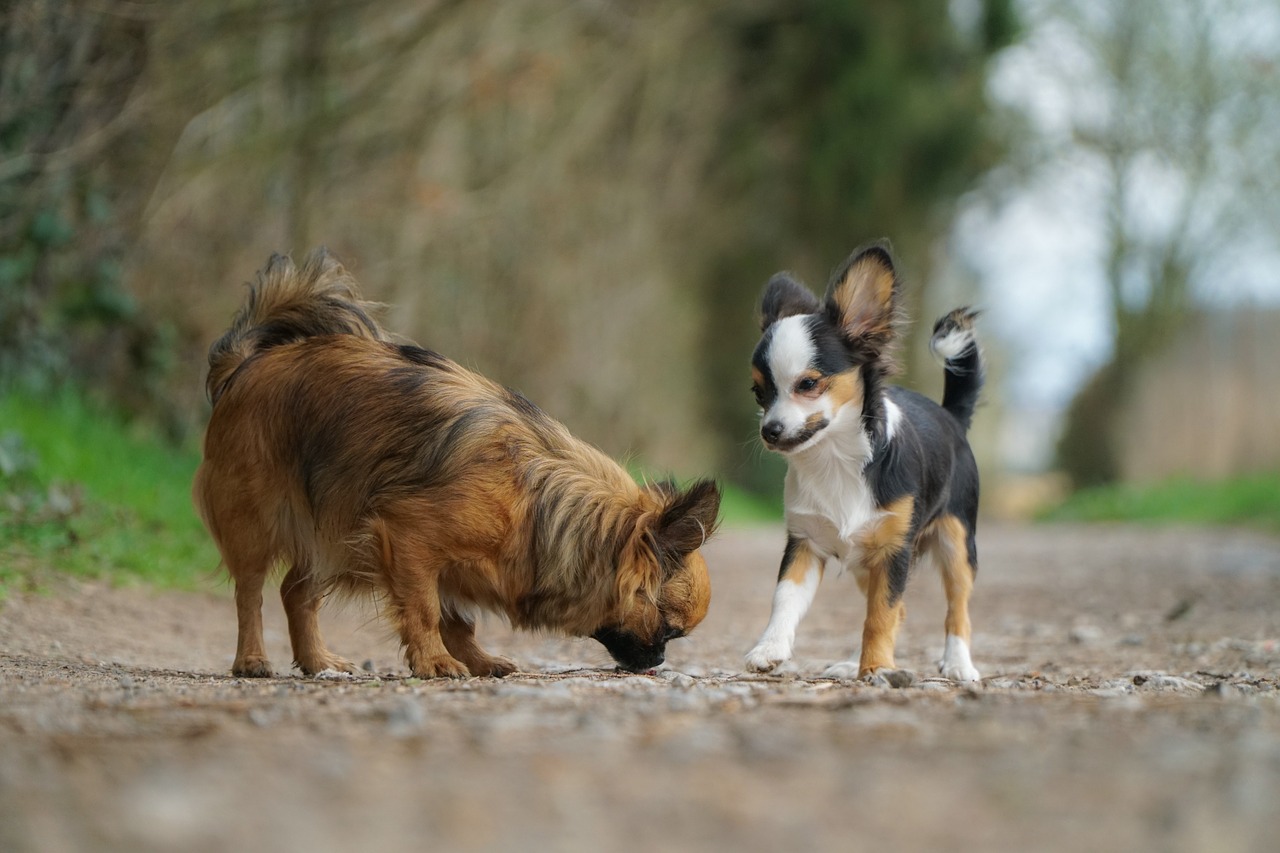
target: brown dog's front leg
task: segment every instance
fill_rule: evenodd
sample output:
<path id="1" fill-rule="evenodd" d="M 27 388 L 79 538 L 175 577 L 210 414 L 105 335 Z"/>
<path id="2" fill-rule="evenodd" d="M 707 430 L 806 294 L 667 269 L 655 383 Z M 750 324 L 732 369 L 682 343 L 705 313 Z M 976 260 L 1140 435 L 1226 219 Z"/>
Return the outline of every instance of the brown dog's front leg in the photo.
<path id="1" fill-rule="evenodd" d="M 441 635 L 442 617 L 438 585 L 443 565 L 432 557 L 421 544 L 410 538 L 397 539 L 387 524 L 380 519 L 371 522 L 371 530 L 379 545 L 379 563 L 389 600 L 391 615 L 398 625 L 407 664 L 414 676 L 422 678 L 450 677 L 463 678 L 471 674 L 468 667 L 451 655 Z"/>
<path id="2" fill-rule="evenodd" d="M 489 676 L 502 678 L 516 671 L 517 667 L 515 662 L 507 658 L 488 654 L 480 647 L 475 638 L 475 625 L 463 617 L 444 615 L 441 625 L 441 635 L 445 645 L 451 655 L 466 666 L 471 675 L 479 677 Z"/>
<path id="3" fill-rule="evenodd" d="M 426 582 L 412 584 L 413 589 L 396 601 L 393 593 L 393 604 L 398 612 L 402 642 L 405 649 L 405 658 L 413 675 L 422 678 L 451 677 L 464 678 L 471 674 L 467 666 L 453 657 L 445 645 L 440 631 L 441 617 L 438 593 L 436 589 L 435 576 L 434 571 L 422 579 Z"/>

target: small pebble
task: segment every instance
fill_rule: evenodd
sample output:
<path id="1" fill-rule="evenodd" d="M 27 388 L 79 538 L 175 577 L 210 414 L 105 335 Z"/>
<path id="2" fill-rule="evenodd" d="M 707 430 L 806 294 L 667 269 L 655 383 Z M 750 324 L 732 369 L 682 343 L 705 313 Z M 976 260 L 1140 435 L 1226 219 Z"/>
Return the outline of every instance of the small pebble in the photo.
<path id="1" fill-rule="evenodd" d="M 426 725 L 427 713 L 422 704 L 407 696 L 395 702 L 387 712 L 386 721 L 387 733 L 394 737 L 402 737 L 416 734 Z"/>
<path id="2" fill-rule="evenodd" d="M 869 683 L 875 686 L 886 686 L 896 689 L 900 689 L 912 686 L 916 680 L 915 674 L 908 670 L 886 670 L 882 669 L 874 673 L 869 679 Z"/>
<path id="3" fill-rule="evenodd" d="M 1209 697 L 1222 698 L 1228 698 L 1239 694 L 1239 690 L 1234 686 L 1226 682 L 1220 681 L 1205 687 L 1202 694 Z"/>
<path id="4" fill-rule="evenodd" d="M 1095 643 L 1099 641 L 1103 638 L 1103 633 L 1099 628 L 1088 625 L 1077 625 L 1070 630 L 1068 634 L 1068 638 L 1072 643 L 1080 645 Z"/>

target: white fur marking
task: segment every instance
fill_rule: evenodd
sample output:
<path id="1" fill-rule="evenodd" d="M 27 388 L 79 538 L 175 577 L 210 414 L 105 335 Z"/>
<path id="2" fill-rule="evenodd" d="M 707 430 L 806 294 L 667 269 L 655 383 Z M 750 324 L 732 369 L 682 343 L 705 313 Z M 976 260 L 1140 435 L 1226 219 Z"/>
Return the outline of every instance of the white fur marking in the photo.
<path id="1" fill-rule="evenodd" d="M 793 315 L 775 323 L 767 358 L 768 367 L 778 395 L 762 417 L 765 422 L 775 422 L 782 425 L 782 440 L 793 440 L 803 432 L 811 418 L 818 417 L 829 422 L 834 418 L 829 398 L 825 395 L 817 398 L 811 398 L 793 393 L 794 386 L 803 375 L 811 370 L 816 353 L 808 328 L 806 315 Z M 821 430 L 807 442 L 786 452 L 789 456 L 810 447 L 823 440 L 826 430 Z"/>
<path id="2" fill-rule="evenodd" d="M 902 417 L 902 413 L 899 407 L 890 399 L 886 397 L 884 401 L 885 402 L 886 424 L 886 431 L 885 435 L 886 441 L 891 441 L 901 421 Z"/>
<path id="3" fill-rule="evenodd" d="M 947 634 L 943 657 L 939 664 L 939 671 L 946 678 L 959 682 L 975 682 L 980 680 L 980 675 L 972 663 L 968 645 L 960 636 Z"/>
<path id="4" fill-rule="evenodd" d="M 776 587 L 770 620 L 758 643 L 747 653 L 745 660 L 748 670 L 760 672 L 767 672 L 790 659 L 797 627 L 813 601 L 821 579 L 822 572 L 819 566 L 811 565 L 801 584 L 787 579 L 780 580 Z"/>
<path id="5" fill-rule="evenodd" d="M 814 359 L 815 351 L 809 334 L 805 315 L 793 315 L 780 320 L 775 324 L 768 354 L 768 362 L 772 377 L 778 388 L 780 397 L 786 396 L 797 377 L 808 370 Z"/>
<path id="6" fill-rule="evenodd" d="M 930 348 L 935 357 L 945 362 L 959 357 L 974 343 L 974 334 L 972 329 L 952 329 L 944 334 L 933 337 L 930 342 Z"/>
<path id="7" fill-rule="evenodd" d="M 790 456 L 784 488 L 784 505 L 789 530 L 804 537 L 823 555 L 836 557 L 846 566 L 854 565 L 857 557 L 853 544 L 856 534 L 881 515 L 862 469 L 871 455 L 870 443 L 859 422 L 846 424 L 834 422 L 826 431 L 828 439 L 812 448 Z"/>

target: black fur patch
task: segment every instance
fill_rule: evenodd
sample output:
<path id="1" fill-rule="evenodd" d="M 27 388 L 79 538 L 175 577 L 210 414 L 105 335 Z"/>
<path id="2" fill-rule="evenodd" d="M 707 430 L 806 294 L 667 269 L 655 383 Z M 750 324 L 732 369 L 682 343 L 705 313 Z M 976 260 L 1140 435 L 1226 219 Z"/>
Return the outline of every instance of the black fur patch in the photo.
<path id="1" fill-rule="evenodd" d="M 800 540 L 794 536 L 789 534 L 779 570 L 778 580 L 781 581 L 795 558 L 795 553 L 800 544 Z"/>
<path id="2" fill-rule="evenodd" d="M 915 534 L 943 514 L 955 515 L 966 527 L 970 565 L 977 567 L 975 538 L 979 493 L 978 470 L 961 425 L 954 417 L 935 402 L 915 392 L 891 385 L 884 393 L 901 411 L 894 436 L 873 458 L 864 472 L 872 488 L 876 505 L 884 506 L 908 494 L 915 498 L 914 513 L 908 542 L 914 541 Z M 894 600 L 905 589 L 911 549 L 909 545 L 903 551 L 901 560 L 895 559 L 891 567 L 890 590 Z"/>
<path id="3" fill-rule="evenodd" d="M 781 272 L 774 275 L 768 283 L 761 301 L 761 330 L 766 329 L 784 317 L 800 314 L 812 314 L 821 309 L 821 302 L 804 286 L 787 273 Z"/>

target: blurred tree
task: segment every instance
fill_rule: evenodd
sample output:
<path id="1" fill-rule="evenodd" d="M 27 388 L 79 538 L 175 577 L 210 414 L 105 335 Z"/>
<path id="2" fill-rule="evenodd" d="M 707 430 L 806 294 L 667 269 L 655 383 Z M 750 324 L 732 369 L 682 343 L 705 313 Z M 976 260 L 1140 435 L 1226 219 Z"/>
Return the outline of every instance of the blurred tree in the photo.
<path id="1" fill-rule="evenodd" d="M 1131 0 L 1125 3 L 1070 2 L 1036 6 L 1035 21 L 1059 47 L 1038 52 L 1042 72 L 1059 91 L 1072 94 L 1066 135 L 1039 139 L 1042 168 L 1058 169 L 1068 162 L 1082 174 L 1079 184 L 1099 200 L 1103 268 L 1111 314 L 1113 346 L 1110 358 L 1087 382 L 1068 409 L 1058 449 L 1058 463 L 1078 487 L 1108 482 L 1118 477 L 1118 417 L 1140 365 L 1170 344 L 1198 298 L 1221 288 L 1232 267 L 1254 247 L 1277 244 L 1277 139 L 1280 135 L 1280 104 L 1275 97 L 1279 62 L 1280 5 L 1272 0 Z"/>
<path id="2" fill-rule="evenodd" d="M 8 271 L 1 323 L 22 325 L 24 339 L 88 354 L 68 369 L 138 407 L 161 410 L 176 431 L 200 423 L 203 352 L 242 294 L 236 286 L 274 249 L 300 253 L 323 241 L 352 263 L 372 295 L 396 305 L 390 325 L 523 390 L 606 450 L 684 471 L 738 463 L 751 405 L 742 380 L 759 286 L 778 265 L 825 271 L 857 243 L 881 235 L 895 239 L 917 300 L 951 199 L 998 150 L 986 128 L 985 61 L 1013 33 L 1009 0 L 930 0 L 922 3 L 755 0 L 741 3 L 406 0 L 100 0 L 90 7 L 67 0 L 14 0 L 1 12 L 5 49 L 0 59 L 0 279 Z M 69 334 L 68 307 L 92 270 L 104 270 L 118 315 L 100 314 L 102 335 Z M 31 363 L 32 346 L 6 349 Z M 58 140 L 31 128 L 63 127 Z M 60 272 L 41 272 L 57 256 Z"/>
<path id="3" fill-rule="evenodd" d="M 745 390 L 747 356 L 756 339 L 755 309 L 764 281 L 783 266 L 800 272 L 820 295 L 829 271 L 860 243 L 883 237 L 892 239 L 905 281 L 904 307 L 910 320 L 900 354 L 912 382 L 930 319 L 923 316 L 935 247 L 946 230 L 957 198 L 1002 156 L 985 91 L 989 59 L 1015 37 L 1018 23 L 1010 0 L 849 3 L 842 0 L 806 0 L 802 2 L 757 2 L 736 10 L 730 20 L 738 42 L 734 119 L 727 127 L 721 180 L 726 207 L 741 224 L 712 261 L 709 289 L 713 317 L 726 324 L 707 340 L 718 427 L 727 434 L 750 439 L 753 408 Z M 751 478 L 739 457 L 728 464 Z"/>
<path id="4" fill-rule="evenodd" d="M 65 371 L 71 352 L 62 338 L 68 327 L 101 324 L 120 328 L 134 318 L 134 307 L 120 288 L 119 263 L 124 236 L 116 226 L 117 202 L 109 171 L 97 166 L 106 150 L 128 132 L 132 116 L 125 106 L 145 63 L 145 22 L 54 0 L 16 0 L 0 8 L 0 387 L 20 378 L 39 383 Z"/>

